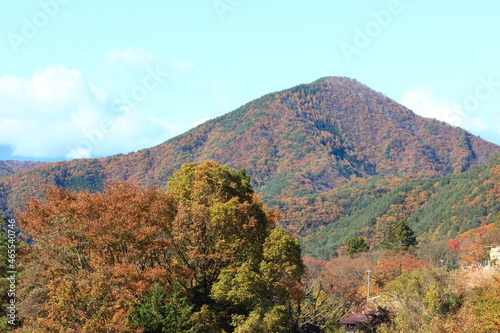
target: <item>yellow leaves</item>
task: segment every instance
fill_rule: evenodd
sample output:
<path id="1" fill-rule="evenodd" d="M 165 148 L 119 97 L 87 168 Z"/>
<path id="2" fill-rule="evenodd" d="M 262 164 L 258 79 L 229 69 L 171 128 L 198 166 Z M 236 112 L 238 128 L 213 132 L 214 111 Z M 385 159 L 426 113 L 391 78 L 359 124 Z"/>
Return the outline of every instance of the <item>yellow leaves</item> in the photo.
<path id="1" fill-rule="evenodd" d="M 253 192 L 249 184 L 249 178 L 243 173 L 232 170 L 227 167 L 221 166 L 213 161 L 207 161 L 200 164 L 193 163 L 189 164 L 185 164 L 182 168 L 174 173 L 174 177 L 169 180 L 167 187 L 169 192 L 178 200 L 185 202 L 197 203 L 209 206 L 221 202 L 225 202 L 233 197 L 237 197 L 242 201 L 249 200 Z"/>
<path id="2" fill-rule="evenodd" d="M 257 308 L 251 312 L 248 316 L 239 316 L 237 315 L 233 316 L 233 321 L 232 325 L 236 327 L 233 333 L 283 333 L 290 332 L 289 326 L 287 322 L 287 312 L 285 306 L 279 305 L 275 305 L 271 310 L 266 312 L 263 308 Z"/>
<path id="3" fill-rule="evenodd" d="M 211 295 L 215 300 L 224 302 L 230 302 L 237 306 L 243 306 L 248 307 L 261 301 L 267 290 L 263 278 L 257 268 L 255 263 L 246 262 L 235 269 L 233 268 L 226 268 L 220 273 L 219 280 L 212 288 Z"/>
<path id="4" fill-rule="evenodd" d="M 97 272 L 90 274 L 80 274 L 74 277 L 68 276 L 63 278 L 59 281 L 52 283 L 49 301 L 46 306 L 49 316 L 45 324 L 57 326 L 62 331 L 68 329 L 74 329 L 79 332 L 105 332 L 109 331 L 120 332 L 130 332 L 126 325 L 128 314 L 133 297 L 129 297 L 128 301 L 123 295 L 128 295 L 127 290 L 119 290 L 113 284 L 113 279 L 106 273 Z"/>

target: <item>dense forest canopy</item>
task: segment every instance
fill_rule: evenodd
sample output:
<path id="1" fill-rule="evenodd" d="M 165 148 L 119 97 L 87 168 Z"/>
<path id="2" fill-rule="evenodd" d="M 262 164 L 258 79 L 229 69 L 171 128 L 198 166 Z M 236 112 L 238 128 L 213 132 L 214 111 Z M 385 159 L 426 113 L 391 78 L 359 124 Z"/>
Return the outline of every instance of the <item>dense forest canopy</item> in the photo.
<path id="1" fill-rule="evenodd" d="M 169 180 L 167 193 L 154 189 L 144 190 L 128 184 L 108 185 L 103 193 L 78 192 L 53 188 L 47 191 L 44 201 L 32 203 L 20 220 L 21 226 L 33 236 L 33 243 L 24 248 L 19 313 L 25 327 L 42 332 L 252 332 L 290 332 L 298 329 L 297 312 L 302 293 L 301 278 L 304 270 L 299 243 L 275 225 L 275 217 L 258 199 L 249 183 L 249 177 L 242 171 L 235 171 L 212 162 L 185 165 Z"/>
<path id="2" fill-rule="evenodd" d="M 462 129 L 431 119 L 420 117 L 401 105 L 355 80 L 341 77 L 328 77 L 313 82 L 263 96 L 227 114 L 208 121 L 195 128 L 156 147 L 126 155 L 45 164 L 0 179 L 0 208 L 10 217 L 23 211 L 32 198 L 40 199 L 46 185 L 53 185 L 73 190 L 103 191 L 105 181 L 117 182 L 130 181 L 142 187 L 164 186 L 170 176 L 184 164 L 211 159 L 234 168 L 244 168 L 251 177 L 252 186 L 269 207 L 277 208 L 283 216 L 281 224 L 294 234 L 304 238 L 310 252 L 328 257 L 351 236 L 369 237 L 373 232 L 378 219 L 405 219 L 419 238 L 450 238 L 470 229 L 493 222 L 498 206 L 494 199 L 497 174 L 492 168 L 488 180 L 486 171 L 478 175 L 487 185 L 475 181 L 473 173 L 467 174 L 468 180 L 459 180 L 462 173 L 491 159 L 500 152 L 500 147 L 479 138 Z M 329 239 L 316 246 L 307 237 L 316 231 Z M 400 213 L 401 207 L 409 209 L 409 213 Z M 477 205 L 464 205 L 464 200 Z"/>

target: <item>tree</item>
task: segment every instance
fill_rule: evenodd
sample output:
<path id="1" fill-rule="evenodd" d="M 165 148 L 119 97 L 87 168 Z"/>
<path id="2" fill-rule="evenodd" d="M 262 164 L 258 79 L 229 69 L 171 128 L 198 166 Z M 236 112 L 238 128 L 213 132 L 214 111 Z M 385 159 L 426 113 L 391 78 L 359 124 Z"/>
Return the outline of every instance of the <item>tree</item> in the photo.
<path id="1" fill-rule="evenodd" d="M 135 331 L 129 327 L 129 317 L 138 298 L 145 293 L 154 280 L 163 280 L 173 266 L 168 254 L 169 240 L 166 236 L 175 211 L 172 197 L 156 189 L 143 190 L 128 184 L 107 185 L 104 193 L 77 192 L 52 188 L 48 189 L 43 202 L 33 202 L 20 219 L 21 227 L 31 234 L 34 240 L 33 244 L 27 247 L 22 259 L 25 268 L 20 283 L 19 314 L 34 331 L 123 332 Z"/>
<path id="2" fill-rule="evenodd" d="M 346 250 L 348 255 L 351 255 L 362 252 L 365 252 L 369 250 L 369 246 L 365 241 L 363 237 L 352 237 L 347 241 L 346 246 Z"/>
<path id="3" fill-rule="evenodd" d="M 145 333 L 153 333 L 188 332 L 191 327 L 191 316 L 193 306 L 189 304 L 186 297 L 181 297 L 178 291 L 170 296 L 168 290 L 156 282 L 142 298 L 141 302 L 137 303 L 134 310 L 131 315 L 132 326 L 136 328 L 142 328 Z"/>
<path id="4" fill-rule="evenodd" d="M 193 329 L 200 332 L 224 329 L 229 332 L 258 332 L 265 329 L 275 332 L 289 332 L 293 324 L 293 315 L 301 294 L 301 277 L 304 268 L 302 262 L 298 241 L 292 238 L 281 229 L 274 226 L 276 218 L 274 213 L 266 210 L 251 187 L 249 178 L 243 170 L 236 171 L 211 161 L 198 164 L 186 164 L 168 181 L 167 190 L 175 198 L 177 215 L 172 223 L 172 242 L 180 269 L 188 273 L 188 278 L 182 281 L 184 290 L 194 304 L 193 322 L 197 322 Z"/>
<path id="5" fill-rule="evenodd" d="M 174 177 L 169 180 L 167 187 L 167 193 L 171 194 L 175 200 L 176 215 L 171 225 L 171 239 L 176 259 L 177 269 L 188 273 L 189 277 L 183 286 L 201 306 L 209 299 L 212 285 L 216 281 L 221 270 L 229 265 L 237 265 L 261 254 L 264 241 L 274 222 L 274 215 L 265 211 L 263 205 L 258 199 L 250 185 L 249 177 L 242 171 L 236 171 L 210 161 L 199 164 L 186 164 L 181 169 L 174 173 Z"/>
<path id="6" fill-rule="evenodd" d="M 389 226 L 385 239 L 381 244 L 385 249 L 394 250 L 400 250 L 404 251 L 408 250 L 412 246 L 417 246 L 417 241 L 413 231 L 407 224 L 404 220 L 400 220 Z"/>
<path id="7" fill-rule="evenodd" d="M 337 325 L 336 322 L 348 315 L 349 311 L 348 303 L 342 299 L 336 297 L 326 290 L 320 281 L 309 280 L 306 284 L 306 294 L 304 300 L 301 305 L 301 309 L 300 332 L 306 332 L 310 333 L 319 332 L 333 332 Z"/>
<path id="8" fill-rule="evenodd" d="M 381 296 L 381 304 L 387 306 L 393 314 L 393 320 L 389 332 L 443 332 L 444 330 L 442 326 L 445 318 L 455 315 L 460 309 L 464 294 L 457 275 L 441 268 L 420 268 L 403 274 L 387 285 Z"/>
<path id="9" fill-rule="evenodd" d="M 212 290 L 212 295 L 214 299 L 228 307 L 236 327 L 235 332 L 290 332 L 291 328 L 297 325 L 294 315 L 298 308 L 302 293 L 302 287 L 299 282 L 304 271 L 304 267 L 300 254 L 300 246 L 297 240 L 288 235 L 280 228 L 274 228 L 270 233 L 263 246 L 262 259 L 260 263 L 253 259 L 234 269 L 229 267 L 221 273 L 221 277 Z"/>
<path id="10" fill-rule="evenodd" d="M 275 226 L 276 214 L 267 210 L 251 187 L 249 178 L 243 170 L 237 171 L 209 161 L 199 164 L 186 164 L 168 181 L 166 193 L 156 189 L 143 190 L 128 184 L 107 185 L 103 193 L 77 192 L 50 187 L 43 201 L 33 202 L 20 220 L 24 229 L 33 236 L 34 241 L 23 257 L 25 268 L 22 281 L 23 302 L 19 308 L 31 330 L 45 332 L 192 332 L 290 332 L 295 324 L 302 293 L 301 277 L 304 269 L 298 241 Z"/>

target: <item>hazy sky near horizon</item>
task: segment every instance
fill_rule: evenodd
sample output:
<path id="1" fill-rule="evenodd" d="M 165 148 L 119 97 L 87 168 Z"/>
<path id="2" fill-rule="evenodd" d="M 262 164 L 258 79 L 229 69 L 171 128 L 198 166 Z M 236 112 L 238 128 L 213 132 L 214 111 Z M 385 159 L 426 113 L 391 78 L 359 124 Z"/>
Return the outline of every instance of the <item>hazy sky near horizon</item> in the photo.
<path id="1" fill-rule="evenodd" d="M 232 0 L 163 1 L 113 0 L 24 0 L 0 2 L 0 159 L 37 160 L 51 161 L 87 157 L 98 157 L 130 152 L 157 145 L 207 119 L 224 114 L 262 95 L 328 76 L 345 76 L 354 78 L 424 116 L 439 119 L 462 128 L 500 145 L 500 19 L 500 2 L 495 0 L 464 1 L 396 0 L 345 1 L 325 0 L 294 1 Z"/>

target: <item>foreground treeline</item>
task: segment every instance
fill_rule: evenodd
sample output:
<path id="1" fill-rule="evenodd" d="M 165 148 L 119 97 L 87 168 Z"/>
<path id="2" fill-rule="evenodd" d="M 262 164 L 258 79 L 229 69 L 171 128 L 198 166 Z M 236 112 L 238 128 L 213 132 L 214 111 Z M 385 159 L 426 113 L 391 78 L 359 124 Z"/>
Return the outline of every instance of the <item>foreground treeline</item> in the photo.
<path id="1" fill-rule="evenodd" d="M 33 237 L 33 244 L 24 247 L 18 295 L 18 318 L 23 326 L 19 331 L 35 332 L 289 332 L 300 329 L 299 308 L 303 293 L 301 279 L 304 270 L 298 241 L 275 226 L 275 215 L 265 209 L 249 185 L 249 177 L 243 172 L 238 172 L 211 162 L 185 165 L 169 182 L 167 192 L 152 189 L 143 190 L 127 184 L 109 186 L 104 193 L 73 192 L 51 188 L 43 201 L 33 203 L 19 220 L 20 226 Z"/>
<path id="2" fill-rule="evenodd" d="M 352 238 L 340 251 L 338 257 L 323 261 L 309 256 L 302 258 L 298 241 L 276 226 L 277 214 L 266 209 L 252 189 L 247 174 L 210 162 L 186 164 L 168 181 L 167 190 L 144 189 L 128 184 L 109 185 L 103 193 L 77 192 L 50 188 L 42 201 L 32 203 L 18 221 L 22 228 L 33 240 L 18 244 L 16 300 L 16 332 L 208 332 L 268 333 L 343 332 L 337 320 L 370 307 L 381 307 L 385 316 L 377 332 L 495 332 L 500 326 L 500 279 L 494 270 L 476 272 L 452 269 L 456 262 L 467 259 L 469 263 L 481 259 L 488 244 L 478 240 L 471 245 L 469 239 L 457 239 L 450 243 L 416 246 L 415 236 L 404 221 L 396 221 L 378 230 L 377 247 L 360 237 Z M 6 312 L 8 282 L 4 277 L 8 267 L 3 261 L 0 265 L 3 316 Z M 366 270 L 371 270 L 371 296 L 382 295 L 375 304 L 366 304 L 367 287 Z M 8 244 L 7 237 L 0 237 L 0 250 L 4 258 Z M 4 316 L 0 325 L 1 330 L 10 329 Z M 476 253 L 471 257 L 464 258 L 463 253 Z M 375 327 L 365 327 L 370 333 Z"/>

